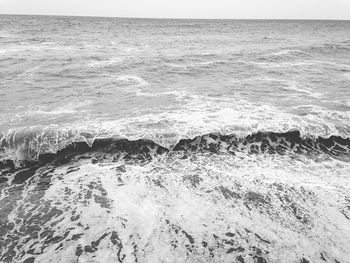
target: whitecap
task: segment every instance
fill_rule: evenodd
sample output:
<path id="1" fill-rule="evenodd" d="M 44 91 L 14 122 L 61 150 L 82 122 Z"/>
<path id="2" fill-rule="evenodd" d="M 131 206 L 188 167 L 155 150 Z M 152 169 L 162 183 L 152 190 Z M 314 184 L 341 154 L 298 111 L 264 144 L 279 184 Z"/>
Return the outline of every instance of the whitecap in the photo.
<path id="1" fill-rule="evenodd" d="M 115 76 L 114 80 L 123 84 L 124 84 L 134 85 L 139 87 L 148 86 L 146 85 L 150 84 L 141 77 L 134 75 L 124 75 L 116 77 Z"/>
<path id="2" fill-rule="evenodd" d="M 122 58 L 116 57 L 117 58 L 106 59 L 108 60 L 98 61 L 92 62 L 87 65 L 88 67 L 92 67 L 97 68 L 104 67 L 112 65 L 121 63 L 123 60 Z"/>
<path id="3" fill-rule="evenodd" d="M 44 115 L 59 115 L 72 114 L 77 112 L 77 110 L 82 111 L 81 108 L 85 107 L 94 103 L 90 100 L 84 100 L 86 101 L 76 102 L 70 102 L 62 106 L 52 107 L 45 106 L 41 106 L 36 109 L 30 110 L 28 110 L 25 112 L 18 113 L 14 116 L 19 117 L 27 116 Z"/>
<path id="4" fill-rule="evenodd" d="M 165 63 L 166 66 L 176 68 L 188 69 L 189 68 L 198 68 L 210 66 L 212 65 L 223 64 L 227 63 L 227 61 L 223 60 L 215 60 L 211 61 L 206 61 L 194 63 L 186 63 L 182 64 L 174 63 Z"/>
<path id="5" fill-rule="evenodd" d="M 346 73 L 345 75 L 344 73 L 344 77 L 348 80 L 350 80 L 350 73 Z"/>
<path id="6" fill-rule="evenodd" d="M 324 96 L 324 94 L 319 92 L 314 91 L 303 86 L 295 82 L 290 82 L 287 86 L 283 86 L 283 89 L 292 91 L 296 91 L 296 92 L 305 94 L 311 97 L 318 98 L 320 98 Z"/>
<path id="7" fill-rule="evenodd" d="M 306 53 L 301 50 L 295 49 L 286 49 L 282 50 L 269 54 L 269 56 L 285 56 L 291 54 L 304 54 Z"/>
<path id="8" fill-rule="evenodd" d="M 187 94 L 182 97 L 182 107 L 157 113 L 142 114 L 137 116 L 111 120 L 103 118 L 96 118 L 88 121 L 83 120 L 63 125 L 54 125 L 34 128 L 38 130 L 36 140 L 30 145 L 32 152 L 39 153 L 45 151 L 47 147 L 54 149 L 61 149 L 71 142 L 86 141 L 86 134 L 90 139 L 91 144 L 95 138 L 125 138 L 131 140 L 146 139 L 151 140 L 161 146 L 171 149 L 182 139 L 192 139 L 203 134 L 218 133 L 225 135 L 234 134 L 238 137 L 243 137 L 260 132 L 274 132 L 278 133 L 292 131 L 299 131 L 302 137 L 307 136 L 322 137 L 339 136 L 345 138 L 350 136 L 350 112 L 343 112 L 314 107 L 301 115 L 291 112 L 287 112 L 280 108 L 269 105 L 260 105 L 238 98 L 227 98 L 223 97 L 215 98 L 202 95 L 193 95 Z M 28 130 L 28 126 L 5 132 L 4 138 L 11 141 L 16 130 Z"/>
<path id="9" fill-rule="evenodd" d="M 136 93 L 137 96 L 153 97 L 168 96 L 174 96 L 176 100 L 180 100 L 186 96 L 187 96 L 188 93 L 184 91 L 176 91 L 158 92 L 149 92 L 143 91 L 139 89 L 138 89 Z"/>

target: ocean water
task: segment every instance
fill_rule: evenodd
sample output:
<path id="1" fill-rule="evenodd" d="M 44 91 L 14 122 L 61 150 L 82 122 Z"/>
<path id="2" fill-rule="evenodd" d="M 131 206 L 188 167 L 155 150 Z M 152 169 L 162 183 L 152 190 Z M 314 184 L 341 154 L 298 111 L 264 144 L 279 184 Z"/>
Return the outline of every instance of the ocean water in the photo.
<path id="1" fill-rule="evenodd" d="M 304 262 L 350 262 L 350 21 L 182 20 L 30 16 L 0 15 L 0 262 Z"/>

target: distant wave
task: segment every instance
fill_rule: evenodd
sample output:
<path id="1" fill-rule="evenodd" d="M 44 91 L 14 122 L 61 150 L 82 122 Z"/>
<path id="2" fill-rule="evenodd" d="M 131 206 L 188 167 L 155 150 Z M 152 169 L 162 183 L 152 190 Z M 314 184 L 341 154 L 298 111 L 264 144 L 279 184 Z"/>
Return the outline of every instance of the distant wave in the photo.
<path id="1" fill-rule="evenodd" d="M 294 55 L 298 55 L 302 54 L 304 55 L 307 53 L 299 49 L 283 49 L 278 51 L 268 54 L 270 55 L 267 56 L 277 56 L 277 57 L 281 56 Z"/>
<path id="2" fill-rule="evenodd" d="M 110 66 L 112 65 L 121 63 L 124 60 L 121 58 L 116 57 L 116 58 L 107 59 L 107 60 L 96 61 L 92 62 L 87 65 L 89 67 L 97 68 Z"/>
<path id="3" fill-rule="evenodd" d="M 27 52 L 29 51 L 36 52 L 46 50 L 58 50 L 60 51 L 64 49 L 71 49 L 70 47 L 64 46 L 58 46 L 54 45 L 52 46 L 45 44 L 47 45 L 41 44 L 43 45 L 20 45 L 3 49 L 0 50 L 0 54 L 15 53 Z"/>
<path id="4" fill-rule="evenodd" d="M 211 60 L 209 61 L 204 61 L 189 63 L 190 62 L 185 63 L 177 62 L 166 62 L 165 64 L 167 67 L 181 69 L 194 69 L 205 68 L 217 65 L 227 64 L 228 62 L 229 61 L 221 60 Z"/>
<path id="5" fill-rule="evenodd" d="M 146 85 L 150 84 L 141 77 L 134 75 L 121 75 L 123 76 L 118 76 L 115 78 L 114 79 L 115 82 L 119 82 L 119 83 L 132 85 L 141 86 L 148 86 Z"/>
<path id="6" fill-rule="evenodd" d="M 18 113 L 14 116 L 19 117 L 27 116 L 46 115 L 58 115 L 71 114 L 75 113 L 79 110 L 80 112 L 85 111 L 87 110 L 83 108 L 92 104 L 93 104 L 93 101 L 89 100 L 85 100 L 83 101 L 78 101 L 68 102 L 63 106 L 51 107 L 51 108 L 46 106 L 46 107 L 43 106 L 28 110 L 24 112 Z"/>
<path id="7" fill-rule="evenodd" d="M 308 49 L 312 52 L 314 52 L 326 54 L 343 53 L 345 50 L 345 52 L 350 51 L 350 42 L 342 41 L 344 42 L 334 43 L 327 43 L 322 45 L 318 45 L 310 46 Z"/>
<path id="8" fill-rule="evenodd" d="M 296 92 L 305 94 L 311 97 L 317 98 L 321 98 L 325 95 L 323 93 L 312 90 L 302 86 L 300 84 L 293 82 L 292 82 L 287 86 L 282 87 L 282 89 L 293 91 L 297 91 Z"/>
<path id="9" fill-rule="evenodd" d="M 296 61 L 284 62 L 266 61 L 268 62 L 260 61 L 261 62 L 254 61 L 242 61 L 242 63 L 252 65 L 263 68 L 282 68 L 297 67 L 306 68 L 309 70 L 318 71 L 319 68 L 330 67 L 340 70 L 347 70 L 350 66 L 350 65 L 346 64 L 332 62 L 328 61 L 316 60 L 300 60 Z"/>
<path id="10" fill-rule="evenodd" d="M 344 76 L 346 79 L 350 80 L 350 73 L 346 73 L 348 74 L 344 74 Z"/>
<path id="11" fill-rule="evenodd" d="M 319 56 L 320 54 L 327 55 L 331 55 L 342 54 L 346 52 L 350 51 L 350 47 L 349 42 L 342 42 L 338 43 L 327 43 L 319 45 L 303 46 L 293 47 L 289 48 L 285 48 L 278 50 L 272 51 L 267 53 L 261 54 L 260 59 L 265 60 L 273 60 L 267 62 L 274 62 L 286 59 L 286 58 L 295 59 L 311 59 L 315 56 Z M 282 61 L 285 64 L 290 62 Z M 327 63 L 327 61 L 324 62 Z M 262 63 L 264 62 L 259 62 Z"/>

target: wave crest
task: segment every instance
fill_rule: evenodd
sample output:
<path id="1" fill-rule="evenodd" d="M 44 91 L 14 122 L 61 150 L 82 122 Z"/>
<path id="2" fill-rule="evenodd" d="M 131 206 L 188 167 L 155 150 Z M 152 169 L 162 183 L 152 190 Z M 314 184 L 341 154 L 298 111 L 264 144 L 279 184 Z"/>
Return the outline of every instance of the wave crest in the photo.
<path id="1" fill-rule="evenodd" d="M 155 140 L 148 139 L 144 137 L 129 139 L 131 138 L 113 137 L 97 138 L 91 133 L 82 133 L 78 134 L 73 131 L 66 133 L 64 137 L 60 137 L 54 130 L 46 130 L 46 133 L 39 133 L 34 129 L 15 133 L 10 136 L 1 138 L 1 150 L 3 153 L 2 159 L 16 162 L 20 162 L 24 160 L 40 160 L 45 159 L 50 156 L 49 160 L 57 158 L 62 159 L 62 157 L 67 155 L 72 156 L 79 153 L 84 153 L 94 151 L 99 151 L 111 153 L 122 152 L 129 154 L 144 154 L 148 155 L 154 153 L 158 154 L 173 151 L 182 151 L 189 152 L 208 151 L 214 153 L 230 153 L 243 152 L 247 154 L 257 154 L 261 153 L 268 154 L 284 154 L 288 153 L 305 154 L 314 154 L 325 153 L 333 156 L 346 155 L 350 154 L 350 138 L 344 138 L 333 135 L 326 138 L 311 136 L 305 137 L 298 131 L 291 131 L 278 133 L 269 131 L 253 133 L 243 137 L 235 133 L 231 134 L 210 133 L 196 136 L 192 138 L 182 138 L 171 148 L 164 147 Z"/>
<path id="2" fill-rule="evenodd" d="M 297 106 L 288 112 L 282 112 L 278 109 L 269 106 L 255 105 L 244 102 L 234 101 L 223 98 L 216 98 L 212 101 L 209 97 L 204 101 L 200 98 L 188 98 L 183 94 L 182 100 L 188 99 L 189 103 L 182 109 L 156 114 L 149 114 L 115 120 L 97 119 L 62 125 L 54 125 L 18 128 L 0 132 L 0 159 L 11 159 L 15 160 L 36 159 L 43 154 L 50 153 L 54 154 L 71 144 L 84 143 L 91 147 L 95 141 L 103 139 L 116 140 L 124 139 L 129 141 L 148 140 L 168 150 L 176 149 L 181 140 L 190 140 L 210 134 L 220 134 L 220 136 L 234 136 L 238 138 L 247 138 L 255 134 L 266 133 L 284 134 L 294 131 L 298 132 L 300 138 L 328 138 L 332 137 L 350 138 L 349 114 L 347 112 L 331 111 L 310 105 Z"/>

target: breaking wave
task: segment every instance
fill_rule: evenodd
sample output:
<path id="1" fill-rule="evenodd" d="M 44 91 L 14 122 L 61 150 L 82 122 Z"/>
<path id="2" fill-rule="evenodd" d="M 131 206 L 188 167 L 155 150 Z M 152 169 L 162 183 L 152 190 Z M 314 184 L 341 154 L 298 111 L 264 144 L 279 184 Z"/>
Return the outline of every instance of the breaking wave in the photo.
<path id="1" fill-rule="evenodd" d="M 333 135 L 328 137 L 302 136 L 300 132 L 295 130 L 286 132 L 257 132 L 243 137 L 236 134 L 228 134 L 212 133 L 200 135 L 193 138 L 182 138 L 171 148 L 162 146 L 158 142 L 145 138 L 137 138 L 131 139 L 119 137 L 110 137 L 89 139 L 89 134 L 81 134 L 80 140 L 74 136 L 75 140 L 69 139 L 68 134 L 66 138 L 61 138 L 53 136 L 46 141 L 38 139 L 38 135 L 32 132 L 30 139 L 28 132 L 24 138 L 22 134 L 14 134 L 6 139 L 3 137 L 0 142 L 1 148 L 3 164 L 9 163 L 13 164 L 16 163 L 22 165 L 27 161 L 35 161 L 44 162 L 56 160 L 60 161 L 65 160 L 69 160 L 76 155 L 91 152 L 101 152 L 117 154 L 124 154 L 129 157 L 148 158 L 154 155 L 172 152 L 188 152 L 192 153 L 201 152 L 210 152 L 216 154 L 226 153 L 233 154 L 240 152 L 248 154 L 301 154 L 313 156 L 322 153 L 335 157 L 344 156 L 350 154 L 350 138 L 345 138 Z M 10 149 L 12 149 L 12 155 L 7 154 Z"/>
<path id="2" fill-rule="evenodd" d="M 213 135 L 216 139 L 215 148 L 220 150 L 235 151 L 242 149 L 237 145 L 243 145 L 245 150 L 249 152 L 259 151 L 266 152 L 265 146 L 268 145 L 269 153 L 272 148 L 285 148 L 288 143 L 287 148 L 294 151 L 295 143 L 302 145 L 312 145 L 311 149 L 316 149 L 328 152 L 331 143 L 334 147 L 330 152 L 338 152 L 345 153 L 349 147 L 350 129 L 348 112 L 326 111 L 321 108 L 306 105 L 294 108 L 292 113 L 284 113 L 270 107 L 256 106 L 247 103 L 236 101 L 233 108 L 231 101 L 207 100 L 205 105 L 201 99 L 190 100 L 183 111 L 165 112 L 161 114 L 148 114 L 136 117 L 124 118 L 117 120 L 99 119 L 62 125 L 35 126 L 10 129 L 0 132 L 0 159 L 8 159 L 16 161 L 27 160 L 37 160 L 41 156 L 47 154 L 54 154 L 73 145 L 81 145 L 94 149 L 95 145 L 103 141 L 114 142 L 143 142 L 143 146 L 150 142 L 166 151 L 181 150 L 184 142 L 192 149 L 193 143 L 197 143 L 196 149 L 212 148 Z M 185 95 L 180 98 L 185 101 Z M 277 144 L 275 139 L 280 137 Z M 207 143 L 201 142 L 208 139 Z M 238 146 L 233 147 L 233 143 Z"/>

